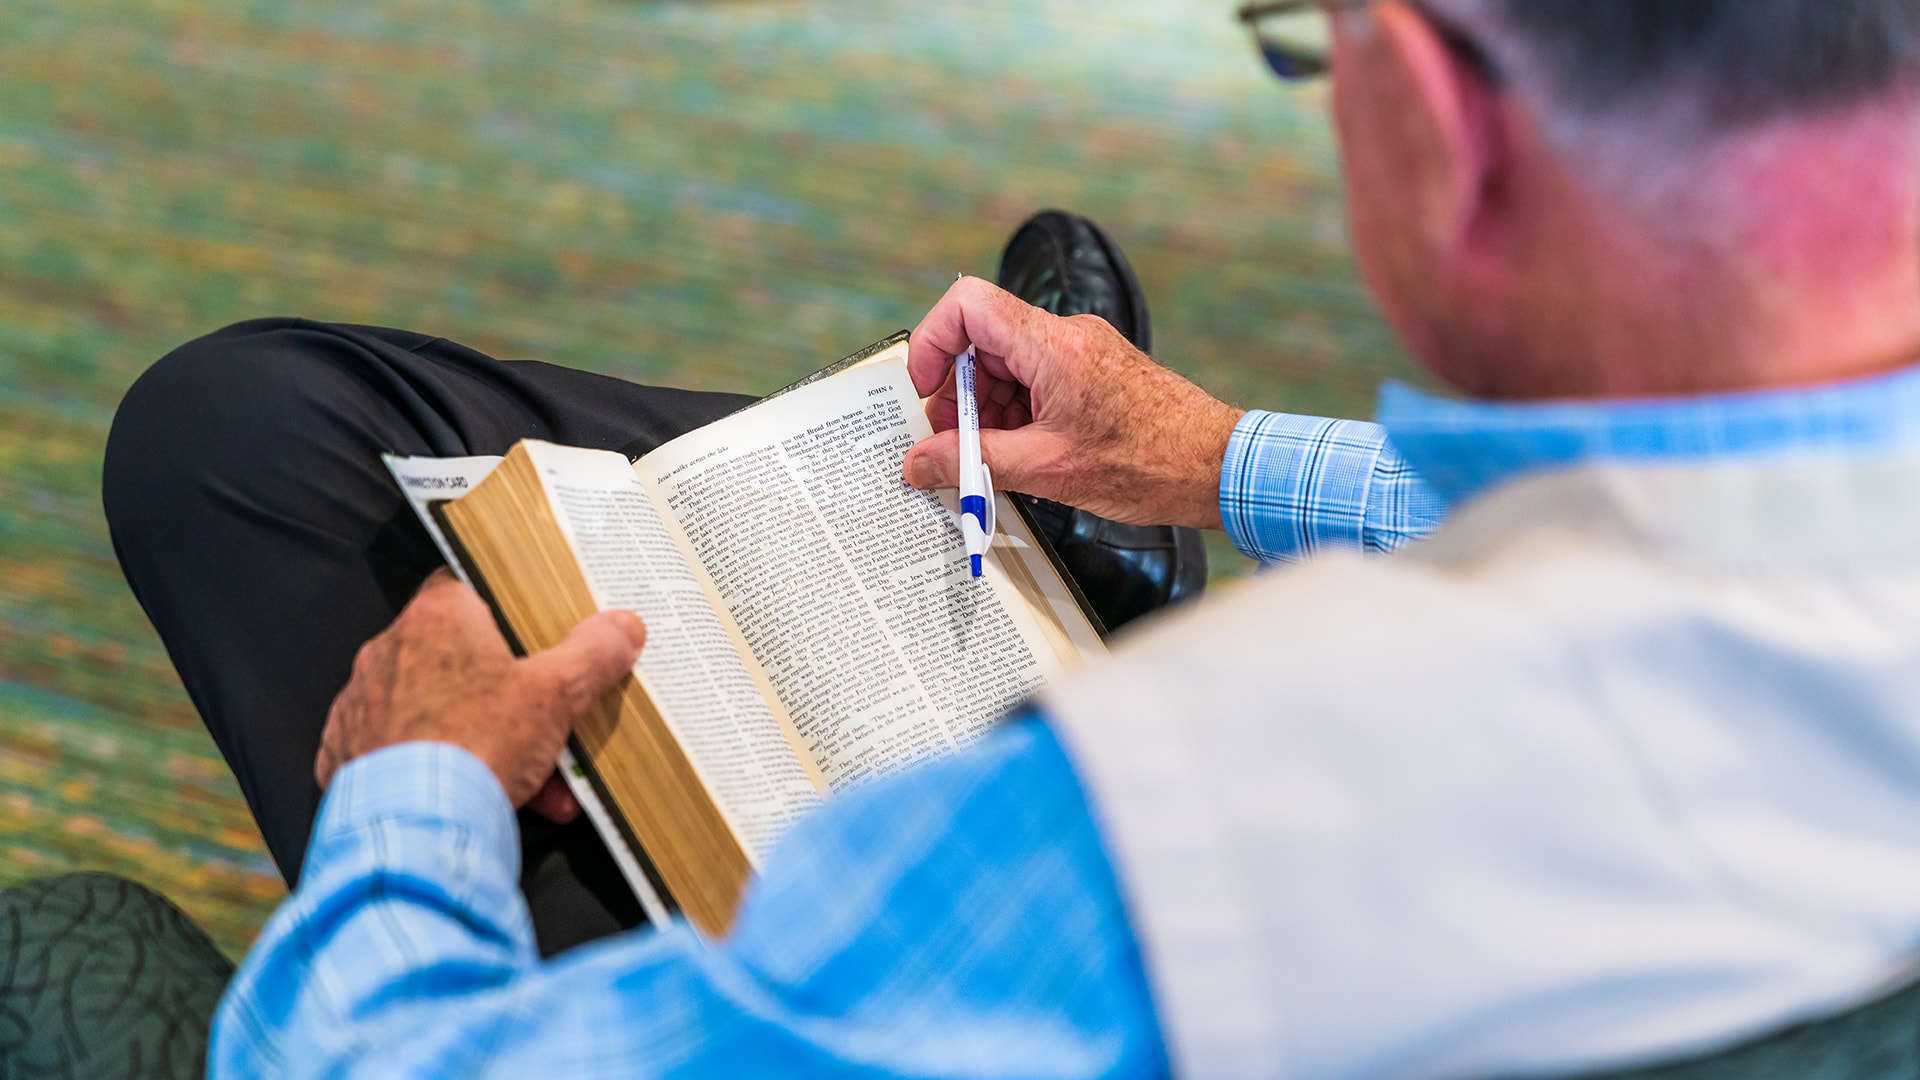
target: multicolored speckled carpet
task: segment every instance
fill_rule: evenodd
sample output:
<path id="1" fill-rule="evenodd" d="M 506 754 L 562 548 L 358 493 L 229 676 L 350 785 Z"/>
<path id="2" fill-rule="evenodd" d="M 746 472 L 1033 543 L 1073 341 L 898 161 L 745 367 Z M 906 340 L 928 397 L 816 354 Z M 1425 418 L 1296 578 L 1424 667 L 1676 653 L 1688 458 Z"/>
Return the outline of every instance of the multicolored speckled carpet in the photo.
<path id="1" fill-rule="evenodd" d="M 537 357 L 667 383 L 761 392 L 916 319 L 960 269 L 989 274 L 1003 236 L 1032 209 L 1057 204 L 1095 215 L 1126 244 L 1152 297 L 1160 357 L 1232 400 L 1299 410 L 1366 411 L 1376 379 L 1406 368 L 1351 277 L 1319 92 L 1283 90 L 1263 74 L 1221 0 L 682 0 L 9 0 L 0 7 L 0 885 L 75 867 L 119 871 L 160 889 L 205 923 L 228 952 L 241 954 L 282 891 L 244 806 L 118 573 L 97 503 L 99 455 L 116 400 L 147 363 L 179 341 L 236 319 L 267 314 L 407 325 L 506 356 Z"/>

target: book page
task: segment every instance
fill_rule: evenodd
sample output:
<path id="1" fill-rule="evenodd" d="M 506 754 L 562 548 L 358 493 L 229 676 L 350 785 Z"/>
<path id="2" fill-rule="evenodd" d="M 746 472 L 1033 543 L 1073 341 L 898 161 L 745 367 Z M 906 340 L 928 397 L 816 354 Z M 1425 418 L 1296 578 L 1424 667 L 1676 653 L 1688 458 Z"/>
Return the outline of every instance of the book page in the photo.
<path id="1" fill-rule="evenodd" d="M 1094 626 L 1063 574 L 1037 539 L 1005 491 L 995 492 L 998 530 L 991 550 L 1007 572 L 1028 608 L 1044 614 L 1037 621 L 1057 656 L 1070 666 L 1106 651 L 1101 632 Z M 903 331 L 775 394 L 782 394 L 823 379 L 837 376 L 852 368 L 889 363 L 906 357 L 910 332 Z"/>
<path id="2" fill-rule="evenodd" d="M 901 480 L 903 455 L 930 430 L 901 360 L 858 367 L 769 400 L 663 446 L 633 467 L 677 522 L 828 781 L 835 789 L 967 744 L 1071 661 L 1034 620 L 995 553 L 984 578 L 972 579 L 952 505 Z"/>
<path id="3" fill-rule="evenodd" d="M 383 454 L 383 460 L 452 572 L 464 583 L 473 586 L 467 571 L 430 511 L 432 504 L 461 496 L 484 480 L 503 459 L 497 455 L 450 458 L 407 457 Z M 652 925 L 666 926 L 670 917 L 667 906 L 630 845 L 569 747 L 562 749 L 557 766 L 573 795 L 594 826 Z"/>
<path id="4" fill-rule="evenodd" d="M 623 608 L 639 614 L 648 626 L 648 641 L 634 670 L 750 855 L 758 862 L 799 814 L 819 803 L 821 792 L 781 718 L 773 711 L 756 675 L 734 645 L 732 635 L 622 455 L 529 441 L 526 445 L 560 524 L 601 610 Z"/>

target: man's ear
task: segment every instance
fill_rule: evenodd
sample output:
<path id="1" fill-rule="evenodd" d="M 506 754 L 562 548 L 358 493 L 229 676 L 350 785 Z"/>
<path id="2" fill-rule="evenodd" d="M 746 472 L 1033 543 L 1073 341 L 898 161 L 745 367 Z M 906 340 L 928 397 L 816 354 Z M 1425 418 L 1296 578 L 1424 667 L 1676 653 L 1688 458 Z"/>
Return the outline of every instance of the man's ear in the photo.
<path id="1" fill-rule="evenodd" d="M 1402 197 L 1410 201 L 1408 219 L 1428 245 L 1441 251 L 1456 252 L 1487 224 L 1500 195 L 1505 146 L 1501 97 L 1482 70 L 1450 47 L 1440 27 L 1403 0 L 1385 0 L 1370 7 L 1368 28 L 1349 44 L 1367 77 L 1337 88 L 1362 99 L 1351 104 L 1366 115 L 1354 115 L 1351 121 L 1381 128 L 1364 141 L 1396 160 L 1374 163 L 1398 179 Z"/>

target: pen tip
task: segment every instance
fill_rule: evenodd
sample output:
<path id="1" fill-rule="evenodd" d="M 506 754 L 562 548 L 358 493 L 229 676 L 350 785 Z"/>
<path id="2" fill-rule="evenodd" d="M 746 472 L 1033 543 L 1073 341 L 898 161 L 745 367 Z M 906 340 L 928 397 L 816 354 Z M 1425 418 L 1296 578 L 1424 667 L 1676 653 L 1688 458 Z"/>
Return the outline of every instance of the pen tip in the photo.
<path id="1" fill-rule="evenodd" d="M 970 555 L 972 577 L 977 578 L 982 577 L 982 556 L 978 555 Z"/>

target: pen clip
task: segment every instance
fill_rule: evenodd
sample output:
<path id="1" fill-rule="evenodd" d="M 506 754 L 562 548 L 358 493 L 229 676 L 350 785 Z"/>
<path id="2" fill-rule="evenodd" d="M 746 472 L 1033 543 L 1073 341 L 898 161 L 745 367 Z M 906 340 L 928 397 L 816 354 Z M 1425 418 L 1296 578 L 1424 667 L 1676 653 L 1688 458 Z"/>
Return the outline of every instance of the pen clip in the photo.
<path id="1" fill-rule="evenodd" d="M 984 530 L 989 546 L 996 531 L 997 517 L 997 500 L 989 467 L 983 460 L 980 469 L 985 505 L 985 515 Z"/>

